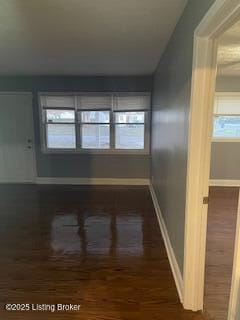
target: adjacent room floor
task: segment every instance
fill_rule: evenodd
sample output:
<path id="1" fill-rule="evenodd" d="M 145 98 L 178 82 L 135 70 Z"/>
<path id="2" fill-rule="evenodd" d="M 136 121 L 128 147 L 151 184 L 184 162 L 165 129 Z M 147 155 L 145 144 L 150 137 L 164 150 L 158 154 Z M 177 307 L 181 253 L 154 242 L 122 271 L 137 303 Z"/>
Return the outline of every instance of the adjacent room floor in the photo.
<path id="1" fill-rule="evenodd" d="M 0 186 L 1 239 L 0 244 L 1 259 L 0 270 L 0 294 L 1 304 L 0 319 L 65 319 L 100 320 L 141 319 L 178 320 L 203 319 L 201 314 L 184 311 L 178 299 L 177 293 L 152 203 L 148 187 L 133 187 L 101 186 L 95 187 L 71 186 L 32 186 L 28 185 L 8 186 Z M 7 303 L 54 304 L 61 303 L 82 304 L 78 312 L 33 312 L 5 311 L 3 306 Z"/>
<path id="2" fill-rule="evenodd" d="M 210 200 L 208 214 L 207 248 L 206 261 L 205 293 L 204 308 L 210 319 L 219 320 L 227 320 L 228 307 L 230 294 L 232 272 L 234 249 L 236 225 L 238 201 L 239 188 L 217 187 L 210 187 Z"/>

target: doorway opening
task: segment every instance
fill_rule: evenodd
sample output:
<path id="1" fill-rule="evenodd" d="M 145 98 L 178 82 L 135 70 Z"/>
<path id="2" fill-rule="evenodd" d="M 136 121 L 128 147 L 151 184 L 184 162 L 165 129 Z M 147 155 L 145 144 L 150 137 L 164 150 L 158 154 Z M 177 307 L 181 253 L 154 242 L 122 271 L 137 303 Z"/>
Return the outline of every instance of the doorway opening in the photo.
<path id="1" fill-rule="evenodd" d="M 186 214 L 185 239 L 184 268 L 184 308 L 194 310 L 203 310 L 204 298 L 205 266 L 207 225 L 208 219 L 209 183 L 213 121 L 214 106 L 217 66 L 217 53 L 219 37 L 239 20 L 240 14 L 240 6 L 239 1 L 221 0 L 215 2 L 200 24 L 195 33 L 192 84 L 191 109 L 189 136 L 188 170 L 187 183 Z M 237 285 L 236 280 L 231 287 L 231 309 L 228 314 L 235 314 L 236 310 L 233 306 L 236 299 Z M 233 277 L 234 277 L 237 265 L 236 248 L 238 245 L 237 239 L 235 245 L 235 254 L 233 270 Z M 235 238 L 238 239 L 238 228 Z"/>

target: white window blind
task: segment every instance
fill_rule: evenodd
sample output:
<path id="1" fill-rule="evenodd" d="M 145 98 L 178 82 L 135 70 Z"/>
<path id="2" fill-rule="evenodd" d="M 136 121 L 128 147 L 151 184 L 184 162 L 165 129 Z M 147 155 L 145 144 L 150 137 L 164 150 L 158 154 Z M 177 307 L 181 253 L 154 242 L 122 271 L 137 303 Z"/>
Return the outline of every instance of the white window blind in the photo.
<path id="1" fill-rule="evenodd" d="M 78 109 L 87 110 L 110 110 L 112 109 L 113 101 L 113 96 L 109 94 L 110 95 L 103 95 L 99 94 L 97 95 L 83 95 L 77 96 L 77 105 Z"/>
<path id="2" fill-rule="evenodd" d="M 128 94 L 119 94 L 115 95 L 115 100 L 114 109 L 115 111 L 119 111 L 144 110 L 148 111 L 150 108 L 151 103 L 151 99 L 150 94 L 144 94 L 146 95 L 140 94 L 134 94 L 136 95 Z"/>
<path id="3" fill-rule="evenodd" d="M 40 94 L 42 140 L 43 150 L 58 149 L 75 151 L 79 151 L 89 149 L 98 149 L 118 152 L 122 150 L 149 152 L 149 113 L 151 105 L 151 97 L 150 93 L 139 93 L 130 92 L 112 93 L 107 92 L 105 93 L 48 93 Z"/>
<path id="4" fill-rule="evenodd" d="M 42 107 L 47 108 L 62 108 L 67 109 L 69 108 L 74 109 L 75 107 L 75 98 L 74 96 L 62 95 L 57 96 L 51 95 L 41 95 L 41 97 L 40 98 Z"/>
<path id="5" fill-rule="evenodd" d="M 238 96 L 231 96 L 228 95 L 224 96 L 217 96 L 215 100 L 215 106 L 214 113 L 220 115 L 240 115 L 240 95 Z"/>
<path id="6" fill-rule="evenodd" d="M 95 110 L 104 109 L 109 110 L 114 109 L 114 111 L 146 110 L 147 112 L 150 108 L 151 104 L 151 98 L 150 94 L 146 93 L 147 94 L 134 93 L 104 94 L 98 93 L 100 94 L 96 94 L 68 95 L 41 95 L 41 105 L 46 108 L 75 108 L 77 102 L 77 109 L 88 110 Z"/>

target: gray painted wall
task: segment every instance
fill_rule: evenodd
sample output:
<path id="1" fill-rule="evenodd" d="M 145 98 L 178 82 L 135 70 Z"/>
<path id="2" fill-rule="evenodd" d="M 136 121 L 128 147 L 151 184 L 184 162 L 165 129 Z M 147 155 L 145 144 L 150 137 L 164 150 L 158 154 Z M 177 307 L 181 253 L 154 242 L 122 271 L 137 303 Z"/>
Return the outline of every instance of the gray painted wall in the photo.
<path id="1" fill-rule="evenodd" d="M 213 179 L 240 180 L 240 142 L 212 142 L 211 165 L 211 169 L 210 178 Z M 240 92 L 240 77 L 218 77 L 216 85 L 216 92 Z"/>
<path id="2" fill-rule="evenodd" d="M 0 77 L 0 91 L 33 91 L 33 105 L 37 168 L 38 177 L 77 177 L 100 178 L 149 178 L 150 166 L 150 155 L 99 155 L 75 154 L 71 155 L 49 154 L 42 154 L 40 146 L 40 135 L 38 105 L 37 93 L 40 91 L 94 91 L 98 92 L 111 91 L 152 91 L 152 76 L 134 77 L 79 77 L 75 76 L 69 77 L 59 77 L 42 76 L 38 77 Z"/>
<path id="3" fill-rule="evenodd" d="M 207 11 L 214 0 L 189 0 L 181 18 L 175 29 L 170 41 L 160 62 L 154 77 L 153 92 L 152 117 L 152 180 L 158 199 L 175 255 L 181 271 L 183 271 L 184 247 L 185 211 L 186 185 L 187 168 L 188 134 L 192 69 L 193 47 L 194 31 L 202 18 Z"/>
<path id="4" fill-rule="evenodd" d="M 211 179 L 240 180 L 240 142 L 214 142 L 212 143 L 211 166 Z"/>

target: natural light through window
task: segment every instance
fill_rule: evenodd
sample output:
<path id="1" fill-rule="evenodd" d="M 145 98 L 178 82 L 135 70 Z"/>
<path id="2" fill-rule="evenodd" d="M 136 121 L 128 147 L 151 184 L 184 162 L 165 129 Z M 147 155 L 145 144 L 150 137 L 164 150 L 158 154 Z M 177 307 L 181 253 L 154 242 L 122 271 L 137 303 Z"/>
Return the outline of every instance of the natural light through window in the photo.
<path id="1" fill-rule="evenodd" d="M 214 140 L 218 141 L 223 139 L 227 141 L 228 140 L 240 140 L 240 93 L 239 95 L 235 93 L 233 94 L 227 93 L 229 94 L 218 94 L 216 98 L 215 105 L 214 113 L 213 136 Z"/>
<path id="2" fill-rule="evenodd" d="M 115 140 L 116 148 L 121 149 L 144 149 L 144 128 L 145 128 L 144 124 L 145 112 L 115 112 Z"/>
<path id="3" fill-rule="evenodd" d="M 110 93 L 108 94 L 71 94 L 67 95 L 41 94 L 40 97 L 41 116 L 42 146 L 43 151 L 56 151 L 86 152 L 91 150 L 109 152 L 130 152 L 135 150 L 137 152 L 149 152 L 149 133 L 150 93 L 126 93 L 114 94 Z"/>
<path id="4" fill-rule="evenodd" d="M 239 138 L 240 140 L 240 116 L 215 116 L 214 125 L 214 137 L 217 138 Z"/>
<path id="5" fill-rule="evenodd" d="M 47 123 L 46 128 L 47 146 L 48 148 L 57 149 L 61 148 L 64 149 L 72 149 L 76 147 L 75 126 L 73 123 L 75 122 L 75 116 L 74 111 L 68 110 L 56 110 L 46 109 L 46 115 Z"/>
<path id="6" fill-rule="evenodd" d="M 93 149 L 110 149 L 110 111 L 85 111 L 80 113 L 81 121 L 81 132 L 80 136 L 82 140 L 81 139 L 81 144 L 82 148 Z"/>

